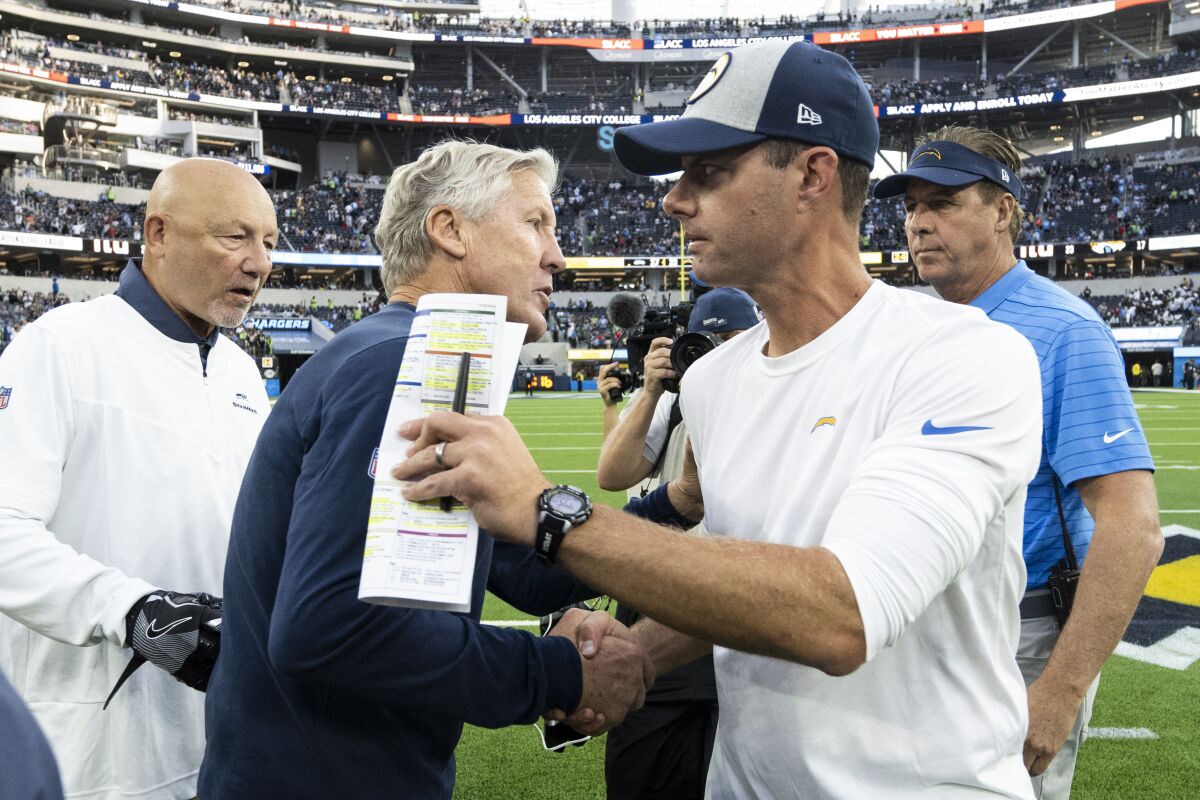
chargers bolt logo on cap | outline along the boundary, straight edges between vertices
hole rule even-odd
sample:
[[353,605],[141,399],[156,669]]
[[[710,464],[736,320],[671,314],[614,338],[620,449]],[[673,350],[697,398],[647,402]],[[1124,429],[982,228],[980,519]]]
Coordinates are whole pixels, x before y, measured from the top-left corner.
[[694,103],[715,86],[727,69],[731,61],[732,53],[727,51],[717,59],[690,97],[685,101],[689,104]]

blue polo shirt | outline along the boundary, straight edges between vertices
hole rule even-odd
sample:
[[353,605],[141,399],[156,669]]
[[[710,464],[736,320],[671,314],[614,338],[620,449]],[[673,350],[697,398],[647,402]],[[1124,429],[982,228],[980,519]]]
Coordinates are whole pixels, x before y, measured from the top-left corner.
[[1040,363],[1043,395],[1043,447],[1040,467],[1028,490],[1024,524],[1024,554],[1030,590],[1046,587],[1051,568],[1066,556],[1054,494],[1054,481],[1058,479],[1068,529],[1077,558],[1082,565],[1095,525],[1074,484],[1078,480],[1125,471],[1155,469],[1126,381],[1123,359],[1113,335],[1091,306],[1030,269],[1020,260],[1005,275],[971,303],[994,320],[1015,328],[1032,343]]

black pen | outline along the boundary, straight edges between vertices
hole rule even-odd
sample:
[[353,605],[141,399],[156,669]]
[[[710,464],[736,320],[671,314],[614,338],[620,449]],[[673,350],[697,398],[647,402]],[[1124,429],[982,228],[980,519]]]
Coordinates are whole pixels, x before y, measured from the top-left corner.
[[[471,361],[471,352],[462,352],[454,395],[451,408],[454,413],[465,413]],[[443,512],[449,512],[453,509],[454,498],[450,496],[445,496],[440,499],[440,507]]]

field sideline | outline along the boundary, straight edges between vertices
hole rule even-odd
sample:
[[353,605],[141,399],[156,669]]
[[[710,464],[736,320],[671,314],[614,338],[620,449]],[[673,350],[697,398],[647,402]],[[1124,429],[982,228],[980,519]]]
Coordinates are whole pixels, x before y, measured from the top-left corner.
[[[1156,476],[1162,524],[1169,534],[1166,551],[1120,652],[1105,667],[1092,724],[1095,734],[1083,747],[1073,800],[1185,800],[1198,796],[1194,777],[1200,773],[1200,596],[1200,392],[1135,392],[1135,399],[1158,469]],[[528,725],[495,731],[467,727],[459,748],[456,800],[581,800],[604,797],[603,741],[594,741],[561,755],[543,752],[536,732]],[[624,494],[599,491],[593,473],[601,441],[601,402],[593,394],[513,397],[507,412],[550,480],[578,485],[597,501],[620,507]],[[484,612],[484,620],[532,621],[489,595]]]

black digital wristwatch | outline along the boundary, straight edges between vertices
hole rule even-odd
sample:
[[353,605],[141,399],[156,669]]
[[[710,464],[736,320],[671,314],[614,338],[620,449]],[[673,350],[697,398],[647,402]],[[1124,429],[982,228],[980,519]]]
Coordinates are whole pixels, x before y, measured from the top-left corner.
[[567,533],[590,518],[593,508],[591,501],[583,491],[576,487],[565,485],[557,485],[543,491],[538,500],[538,521],[534,549],[538,556],[548,562],[555,563],[558,550]]

